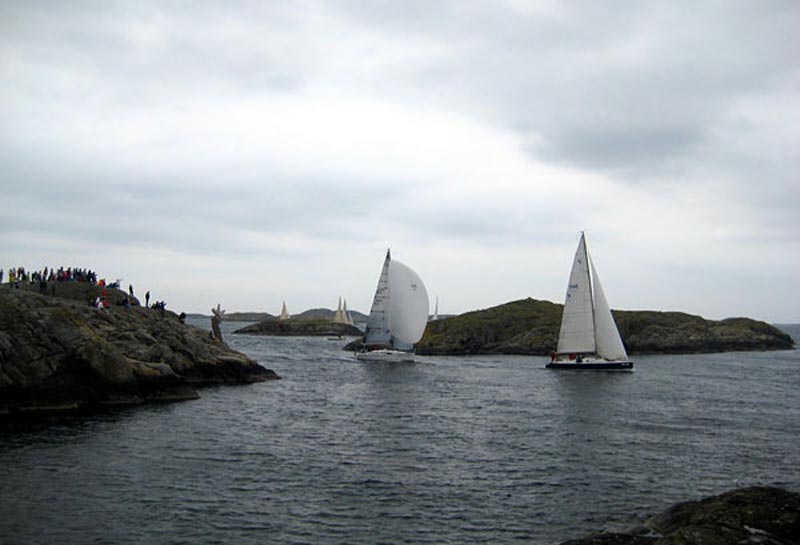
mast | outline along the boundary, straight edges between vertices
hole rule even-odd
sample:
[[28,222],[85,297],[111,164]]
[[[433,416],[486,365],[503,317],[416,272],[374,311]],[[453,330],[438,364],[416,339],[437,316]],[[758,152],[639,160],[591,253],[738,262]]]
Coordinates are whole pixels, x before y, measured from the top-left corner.
[[597,351],[597,325],[596,308],[594,292],[593,280],[591,272],[593,265],[590,261],[588,249],[585,237],[585,232],[581,231],[581,238],[583,242],[584,255],[587,265],[586,270],[587,280],[587,284],[589,288],[589,299],[591,303],[592,322],[595,351]]

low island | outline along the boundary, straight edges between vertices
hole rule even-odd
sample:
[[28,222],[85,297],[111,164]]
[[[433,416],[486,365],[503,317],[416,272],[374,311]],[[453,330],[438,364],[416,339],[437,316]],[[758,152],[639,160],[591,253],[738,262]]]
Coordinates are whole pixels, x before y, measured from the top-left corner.
[[51,282],[49,286],[25,285],[15,289],[6,284],[0,286],[0,416],[8,417],[59,410],[90,410],[102,406],[191,399],[199,397],[197,388],[208,385],[252,383],[279,378],[275,373],[217,339],[211,338],[207,331],[185,324],[179,316],[163,308],[146,308],[122,291],[101,286],[91,282]]
[[[462,355],[495,354],[548,355],[557,345],[563,305],[529,298],[441,320],[430,321],[422,338],[416,346],[416,353],[424,355]],[[675,354],[790,349],[794,347],[793,339],[781,330],[767,323],[747,318],[730,318],[718,321],[707,320],[699,316],[678,312],[636,311],[612,311],[627,351],[632,354]]]
[[233,332],[239,334],[285,336],[319,336],[334,337],[361,336],[363,332],[356,327],[348,324],[334,322],[328,319],[298,319],[292,318],[287,320],[268,319],[239,329]]

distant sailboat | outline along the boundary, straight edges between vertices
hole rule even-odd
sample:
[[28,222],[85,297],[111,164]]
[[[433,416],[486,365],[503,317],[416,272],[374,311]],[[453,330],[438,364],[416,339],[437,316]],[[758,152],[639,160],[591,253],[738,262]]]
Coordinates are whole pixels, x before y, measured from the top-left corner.
[[288,320],[290,317],[289,313],[288,313],[285,301],[284,301],[282,305],[282,309],[279,318],[279,320]]
[[345,324],[350,325],[354,325],[354,322],[347,308],[347,302],[340,297],[338,303],[337,309],[334,313],[333,322]]
[[434,313],[432,317],[432,321],[437,321],[439,318],[438,312],[439,302],[439,298],[437,295],[436,299]]
[[347,302],[345,298],[343,302],[342,317],[343,323],[347,324],[348,325],[354,325],[354,321],[352,317],[347,308]]
[[343,298],[339,297],[337,310],[335,311],[334,316],[332,321],[335,323],[344,323],[343,317],[342,306],[342,299]]
[[546,367],[551,369],[590,370],[618,370],[633,371],[634,364],[628,358],[595,269],[588,252],[584,234],[582,233],[575,256],[568,284],[557,348]]
[[429,303],[427,292],[421,279],[413,270],[401,263],[391,259],[390,251],[387,251],[367,323],[365,339],[365,351],[357,353],[358,360],[397,362],[414,360],[413,348],[424,332],[428,317]]

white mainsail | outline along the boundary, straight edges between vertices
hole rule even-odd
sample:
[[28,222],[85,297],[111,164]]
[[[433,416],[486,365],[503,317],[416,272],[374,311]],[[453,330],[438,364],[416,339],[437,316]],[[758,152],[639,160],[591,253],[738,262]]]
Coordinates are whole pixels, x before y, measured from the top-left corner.
[[391,259],[390,251],[387,251],[367,324],[365,344],[372,347],[378,346],[400,350],[411,350],[416,342],[422,337],[427,322],[429,303],[427,292],[421,279],[414,271],[402,263]]
[[285,300],[282,305],[282,309],[279,318],[279,320],[286,320],[290,318],[290,316],[287,310],[287,309],[286,305]]
[[588,254],[586,248],[585,238],[582,234],[574,259],[567,289],[557,349],[557,353],[591,353],[595,351],[594,317],[592,298],[592,292],[589,274]]
[[365,339],[366,346],[378,346],[391,347],[390,317],[389,308],[390,295],[389,288],[389,270],[391,261],[390,250],[386,255],[379,279],[367,323]]

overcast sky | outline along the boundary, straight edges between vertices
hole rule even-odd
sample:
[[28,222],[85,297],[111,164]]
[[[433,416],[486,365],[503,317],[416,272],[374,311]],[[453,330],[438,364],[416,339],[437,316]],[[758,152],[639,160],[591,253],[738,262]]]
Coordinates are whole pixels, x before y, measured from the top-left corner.
[[682,310],[715,319],[743,315],[775,322],[800,322],[800,3],[795,1],[607,2],[524,1],[60,2],[6,0],[0,4],[0,267],[82,266],[166,301],[169,309],[209,313],[211,306],[278,313],[284,299],[291,313],[318,306],[333,307],[342,295],[352,308],[368,312],[386,248],[419,273],[443,313],[458,313],[528,297],[563,302],[572,256],[583,229],[610,304],[619,309]]

